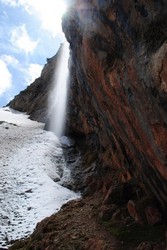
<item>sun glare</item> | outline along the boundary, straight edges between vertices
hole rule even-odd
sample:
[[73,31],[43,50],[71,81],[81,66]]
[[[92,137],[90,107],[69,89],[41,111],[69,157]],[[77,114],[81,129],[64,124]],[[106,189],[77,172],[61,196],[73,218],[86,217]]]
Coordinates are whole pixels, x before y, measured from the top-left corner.
[[66,12],[67,8],[67,7],[64,1],[62,0],[49,0],[45,1],[33,0],[29,0],[28,3],[29,7],[28,5],[29,12],[32,12],[32,7],[38,15],[42,23],[42,28],[51,32],[53,36],[54,36],[61,32],[61,19],[64,13]]

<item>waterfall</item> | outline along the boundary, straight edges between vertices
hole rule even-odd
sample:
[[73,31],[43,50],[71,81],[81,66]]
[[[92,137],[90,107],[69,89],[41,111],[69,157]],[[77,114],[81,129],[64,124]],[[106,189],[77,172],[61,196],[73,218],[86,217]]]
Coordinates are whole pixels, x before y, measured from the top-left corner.
[[53,88],[50,99],[51,113],[52,113],[50,119],[50,130],[54,132],[55,133],[57,137],[61,137],[63,135],[64,127],[66,112],[67,91],[68,85],[68,81],[69,71],[68,67],[69,51],[69,46],[68,42],[65,42],[62,46],[61,50],[61,54],[59,59],[57,69],[56,67],[55,72],[53,80]]

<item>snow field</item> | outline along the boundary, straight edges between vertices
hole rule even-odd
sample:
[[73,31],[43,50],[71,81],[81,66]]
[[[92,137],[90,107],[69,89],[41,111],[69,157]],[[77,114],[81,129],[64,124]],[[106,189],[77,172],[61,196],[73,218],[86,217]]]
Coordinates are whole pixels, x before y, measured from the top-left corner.
[[27,115],[18,112],[7,108],[0,109],[0,140],[1,144],[0,149],[0,228],[0,247],[7,247],[10,241],[25,237],[33,231],[37,222],[59,210],[62,205],[69,200],[74,199],[79,197],[79,195],[61,186],[58,183],[54,182],[62,179],[63,174],[67,172],[60,142],[54,134],[43,130],[43,125],[44,124],[29,120]]

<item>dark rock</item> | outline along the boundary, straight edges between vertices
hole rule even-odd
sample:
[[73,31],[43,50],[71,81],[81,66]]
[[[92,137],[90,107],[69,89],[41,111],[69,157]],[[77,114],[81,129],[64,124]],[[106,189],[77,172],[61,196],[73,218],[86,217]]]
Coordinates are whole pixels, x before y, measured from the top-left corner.
[[[86,142],[90,147],[91,152],[97,152],[96,167],[97,177],[93,178],[91,187],[95,192],[100,186],[103,190],[107,191],[116,179],[126,182],[136,181],[136,186],[141,186],[142,192],[153,195],[165,211],[167,204],[167,172],[166,165],[167,145],[166,141],[167,135],[167,111],[166,107],[167,93],[167,76],[166,72],[167,58],[167,49],[166,44],[167,34],[166,30],[167,2],[163,1],[132,1],[86,1],[81,0],[73,2],[68,12],[64,17],[62,25],[71,49],[71,58],[69,100],[67,119],[67,134],[82,134],[87,138]],[[114,170],[115,174],[113,179]]]
[[104,199],[103,204],[112,204],[114,203],[118,205],[125,204],[131,199],[136,196],[136,195],[133,190],[133,186],[130,185],[126,183],[125,184],[113,186],[111,186],[106,195]]
[[139,201],[129,200],[127,204],[128,211],[131,217],[137,222],[141,224],[145,224],[154,225],[161,222],[162,218],[162,215],[158,209],[154,200],[150,199],[150,197],[145,197]]
[[48,99],[50,91],[52,86],[52,82],[53,78],[56,73],[56,69],[58,64],[58,60],[61,52],[61,45],[60,48],[56,55],[51,58],[47,59],[47,63],[44,67],[41,73],[41,76],[38,78],[24,90],[20,92],[17,96],[13,97],[15,98],[6,105],[10,107],[21,112],[26,112],[29,116],[30,114],[30,119],[45,123],[47,121],[49,113],[51,112],[48,107]]
[[153,245],[149,242],[143,242],[135,249],[138,250],[153,250]]
[[33,192],[32,189],[29,189],[24,192],[26,193],[32,193]]
[[122,186],[117,186],[119,187],[115,186],[117,187],[111,187],[108,192],[103,202],[103,204],[121,204],[123,203],[122,190]]
[[134,250],[166,250],[166,247],[164,242],[158,243],[144,242],[143,242]]
[[146,207],[144,211],[146,215],[146,218],[149,225],[154,225],[161,222],[162,218],[162,214],[159,212],[157,208],[152,206],[147,206],[149,207]]
[[127,208],[130,215],[135,221],[141,224],[143,224],[143,220],[140,212],[139,212],[135,202],[131,200],[130,199],[127,205]]
[[103,220],[107,220],[111,219],[113,215],[116,211],[118,207],[116,206],[118,205],[113,204],[111,205],[107,205],[109,206],[103,205],[102,205],[101,209],[99,210],[101,210],[99,214],[99,217]]
[[166,246],[167,247],[165,243],[164,242],[161,242],[154,244],[153,250],[166,250]]

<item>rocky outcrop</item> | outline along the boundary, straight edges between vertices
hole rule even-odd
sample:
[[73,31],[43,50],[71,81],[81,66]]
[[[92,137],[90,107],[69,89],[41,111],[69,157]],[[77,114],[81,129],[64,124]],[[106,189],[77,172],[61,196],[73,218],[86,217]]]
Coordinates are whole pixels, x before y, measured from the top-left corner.
[[16,97],[6,105],[21,112],[25,112],[29,115],[32,120],[36,120],[42,122],[46,122],[49,112],[50,112],[48,103],[48,99],[49,95],[52,90],[53,81],[56,76],[57,72],[56,70],[61,52],[61,50],[62,46],[61,45],[56,55],[51,58],[47,59],[47,62],[44,67],[39,78],[38,78],[30,85],[24,90],[20,92]]
[[11,250],[33,250],[31,249],[41,250],[45,249],[52,250],[116,250],[157,250],[166,250],[166,244],[164,232],[164,228],[160,225],[155,225],[154,227],[146,226],[142,226],[139,224],[135,223],[129,218],[127,212],[122,210],[122,214],[119,209],[113,214],[114,220],[105,220],[97,217],[99,210],[99,206],[102,198],[100,194],[96,194],[95,196],[87,197],[74,201],[71,201],[64,205],[59,212],[49,217],[38,223],[35,230],[31,236],[22,241],[18,241],[12,246],[8,248]]
[[63,30],[70,45],[71,51],[71,75],[67,132],[77,137],[84,137],[91,151],[96,153],[96,163],[94,167],[94,175],[88,183],[92,187],[96,190],[100,189],[106,194],[113,182],[113,175],[122,182],[134,184],[148,194],[156,198],[163,209],[167,206],[167,107],[167,47],[166,43],[167,35],[167,1],[140,0],[118,1],[79,0],[72,2],[71,6],[63,21]]

